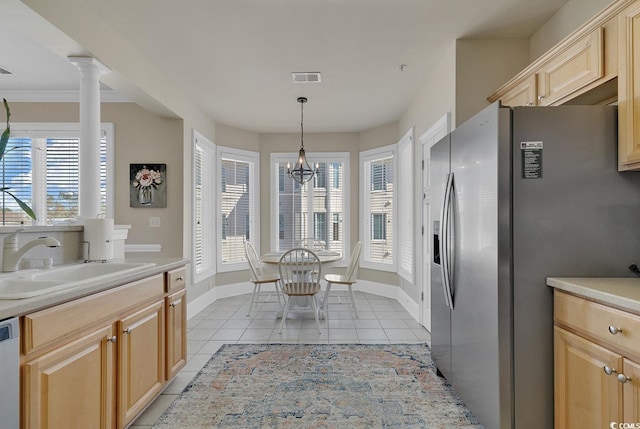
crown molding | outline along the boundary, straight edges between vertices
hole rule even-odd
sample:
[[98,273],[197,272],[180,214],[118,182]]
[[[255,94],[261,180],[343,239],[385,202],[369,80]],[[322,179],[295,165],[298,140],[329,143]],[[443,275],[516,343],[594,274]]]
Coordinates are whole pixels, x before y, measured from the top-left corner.
[[[12,102],[79,102],[80,98],[80,90],[0,90],[0,96]],[[101,102],[132,102],[131,100],[110,89],[106,90],[100,90],[100,98]]]

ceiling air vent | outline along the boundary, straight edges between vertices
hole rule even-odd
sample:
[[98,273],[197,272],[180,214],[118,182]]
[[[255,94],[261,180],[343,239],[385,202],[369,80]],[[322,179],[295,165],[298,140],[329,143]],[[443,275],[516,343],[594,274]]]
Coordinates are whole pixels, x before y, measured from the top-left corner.
[[11,72],[1,67],[0,68],[0,74],[12,74]]
[[321,82],[321,76],[320,72],[292,72],[292,78],[295,83],[317,83]]

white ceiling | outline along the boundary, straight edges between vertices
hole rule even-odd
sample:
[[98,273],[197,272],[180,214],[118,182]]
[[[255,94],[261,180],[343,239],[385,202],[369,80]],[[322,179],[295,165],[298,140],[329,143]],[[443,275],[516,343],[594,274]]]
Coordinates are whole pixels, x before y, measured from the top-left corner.
[[[398,120],[410,104],[431,68],[458,37],[528,37],[567,1],[565,0],[160,0],[82,0],[113,28],[125,36],[136,50],[186,93],[191,100],[218,122],[257,132],[293,132],[299,130],[299,95],[310,99],[305,106],[305,132],[361,131]],[[66,59],[54,54],[11,28],[11,22],[2,22],[0,12],[0,67],[11,71],[13,75],[0,75],[0,94],[9,93],[18,98],[20,91],[45,91],[51,98],[79,87],[79,73]],[[322,72],[322,83],[293,84],[290,73],[302,71]],[[400,64],[406,64],[405,72],[399,70]]]

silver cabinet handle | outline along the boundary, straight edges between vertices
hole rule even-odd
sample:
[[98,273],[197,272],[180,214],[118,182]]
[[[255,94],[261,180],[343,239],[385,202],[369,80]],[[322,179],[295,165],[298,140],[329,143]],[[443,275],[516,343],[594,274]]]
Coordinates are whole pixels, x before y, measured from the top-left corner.
[[530,107],[533,106],[533,102],[529,101],[530,102],[527,102],[526,106]]
[[184,277],[180,276],[181,277],[177,277],[176,280],[177,281],[184,281]]
[[538,97],[538,101],[540,101],[544,100],[545,96],[543,95],[539,95]]
[[115,343],[117,342],[117,338],[116,336],[112,336],[112,337],[106,339],[107,341],[111,343]]
[[618,381],[622,383],[626,383],[627,381],[631,381],[631,378],[627,376],[626,375],[621,373],[617,377]]
[[124,333],[129,334],[133,331],[132,330],[130,327],[128,328],[123,331]]
[[168,306],[172,307],[176,307],[176,303],[172,303]]
[[605,365],[603,368],[603,371],[608,375],[612,375],[613,373],[617,373],[617,370],[615,368],[611,368],[611,367]]
[[616,327],[611,325],[608,329],[611,334],[614,335],[615,335],[619,333],[623,332],[622,328]]

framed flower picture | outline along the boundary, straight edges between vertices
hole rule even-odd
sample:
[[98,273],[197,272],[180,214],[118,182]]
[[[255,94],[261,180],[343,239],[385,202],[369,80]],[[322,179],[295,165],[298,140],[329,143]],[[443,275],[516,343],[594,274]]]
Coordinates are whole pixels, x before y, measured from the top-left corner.
[[130,207],[141,208],[162,208],[166,207],[166,164],[130,164]]

